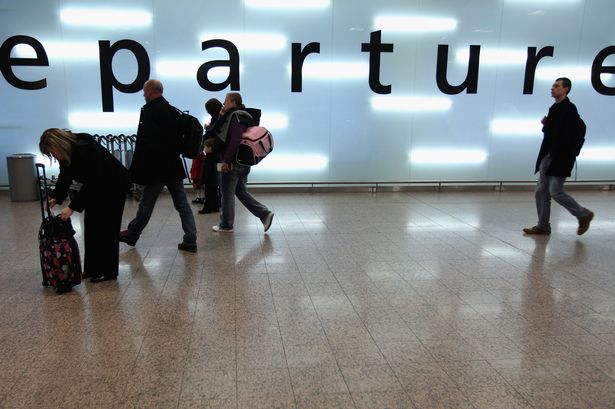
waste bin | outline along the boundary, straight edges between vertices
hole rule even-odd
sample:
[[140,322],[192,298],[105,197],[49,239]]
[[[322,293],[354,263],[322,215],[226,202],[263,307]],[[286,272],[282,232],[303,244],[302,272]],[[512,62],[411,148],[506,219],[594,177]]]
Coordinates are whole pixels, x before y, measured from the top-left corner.
[[35,165],[36,155],[28,153],[20,153],[7,156],[7,167],[11,201],[31,201],[38,200],[39,193]]

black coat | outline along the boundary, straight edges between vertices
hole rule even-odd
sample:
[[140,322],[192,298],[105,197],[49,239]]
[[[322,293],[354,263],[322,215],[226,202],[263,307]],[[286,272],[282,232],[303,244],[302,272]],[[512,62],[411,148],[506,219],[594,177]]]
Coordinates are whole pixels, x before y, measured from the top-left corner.
[[119,252],[119,238],[118,233],[120,229],[125,200],[129,185],[128,171],[113,155],[99,144],[89,134],[74,134],[79,138],[72,151],[70,164],[63,162],[60,166],[60,173],[56,187],[51,196],[61,203],[66,197],[73,180],[82,183],[81,189],[75,195],[68,206],[73,210],[81,212],[85,210],[83,237],[85,247],[84,258],[84,273],[94,277],[102,275],[110,277],[118,276]]
[[107,197],[120,197],[123,202],[128,186],[128,171],[111,153],[94,140],[92,136],[88,134],[75,133],[78,141],[74,147],[71,156],[71,163],[61,162],[60,167],[60,174],[54,191],[51,195],[59,204],[65,200],[73,180],[83,184],[68,206],[75,211],[80,212],[96,203],[104,203]]
[[577,124],[578,112],[576,107],[567,97],[560,102],[553,104],[550,108],[543,129],[544,134],[543,139],[536,163],[535,172],[539,172],[539,167],[542,160],[548,153],[551,157],[551,163],[546,173],[548,176],[569,177],[575,164],[578,145]]
[[161,96],[147,103],[142,107],[141,111],[134,155],[131,164],[130,170],[133,182],[144,185],[174,182],[187,178],[180,156],[179,135],[181,114]]

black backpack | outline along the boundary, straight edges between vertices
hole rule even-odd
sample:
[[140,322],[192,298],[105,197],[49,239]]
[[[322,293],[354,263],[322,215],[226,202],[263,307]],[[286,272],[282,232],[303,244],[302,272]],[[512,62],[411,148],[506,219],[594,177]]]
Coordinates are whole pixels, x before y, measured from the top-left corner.
[[201,151],[203,139],[203,128],[199,120],[195,116],[190,115],[188,111],[182,111],[176,108],[180,114],[179,127],[179,136],[180,140],[179,145],[179,152],[184,158],[195,159]]

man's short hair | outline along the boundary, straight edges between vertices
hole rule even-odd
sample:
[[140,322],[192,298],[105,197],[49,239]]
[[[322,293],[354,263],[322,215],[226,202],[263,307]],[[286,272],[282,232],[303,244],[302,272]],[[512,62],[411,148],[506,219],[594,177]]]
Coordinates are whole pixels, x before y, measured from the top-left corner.
[[147,81],[146,80],[145,86],[149,89],[153,91],[155,91],[161,94],[163,93],[163,86],[161,81],[156,79],[151,79]]
[[570,93],[572,85],[571,81],[569,78],[565,77],[561,77],[556,79],[556,83],[558,81],[562,81],[562,85],[564,88],[568,88],[568,90],[567,94]]

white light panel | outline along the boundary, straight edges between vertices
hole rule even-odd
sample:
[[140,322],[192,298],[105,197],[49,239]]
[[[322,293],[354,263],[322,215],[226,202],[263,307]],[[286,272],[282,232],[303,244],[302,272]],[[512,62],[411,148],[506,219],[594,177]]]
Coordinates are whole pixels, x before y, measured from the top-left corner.
[[66,8],[60,11],[60,19],[63,25],[86,27],[93,27],[98,28],[102,27],[131,29],[150,26],[152,21],[152,13],[142,10],[130,10],[118,8],[111,9],[109,8],[84,8]]
[[[158,76],[162,78],[195,78],[199,68],[202,64],[206,62],[205,60],[159,60],[155,65],[155,69]],[[231,69],[227,67],[216,67],[208,70],[208,78],[211,80],[225,80],[228,76]],[[243,64],[239,65],[240,75],[243,71]]]
[[579,161],[595,161],[600,162],[611,161],[615,161],[615,147],[583,147],[578,157]]
[[258,165],[258,169],[273,171],[287,172],[296,171],[318,171],[325,170],[328,166],[328,158],[323,155],[309,155],[287,154],[277,154],[273,153],[265,159]]
[[[490,49],[481,47],[479,61],[481,65],[525,65],[527,58],[527,50],[522,50]],[[467,64],[469,60],[469,48],[464,48],[456,51],[456,61],[459,63]]]
[[411,111],[415,112],[428,111],[446,111],[450,109],[452,105],[452,101],[450,99],[441,97],[418,97],[402,96],[398,97],[384,96],[376,96],[371,98],[371,108],[377,111]]
[[284,35],[267,33],[236,33],[231,32],[227,33],[204,33],[199,36],[199,41],[201,42],[214,39],[222,39],[230,41],[239,49],[243,51],[251,52],[258,51],[256,52],[278,51],[284,49],[287,43],[287,39]]
[[[369,74],[369,64],[364,62],[313,62],[305,61],[302,67],[302,74],[303,78],[322,79],[338,79],[342,80],[347,79],[354,79],[367,78]],[[291,66],[289,64],[286,69],[291,76]]]
[[549,81],[554,82],[556,78],[563,77],[568,77],[573,83],[573,90],[575,81],[588,82],[591,80],[591,66],[556,66],[550,67],[546,67],[538,67],[536,70],[536,79],[543,81]]
[[[95,60],[99,61],[99,47],[98,42],[69,42],[47,41],[41,41],[49,59],[59,59],[75,61]],[[25,44],[18,44],[13,50],[16,56],[22,58],[34,58],[36,55],[33,48]]]
[[445,166],[452,165],[472,165],[481,164],[485,162],[488,156],[486,151],[475,149],[415,149],[410,152],[409,159],[412,164],[431,165]]
[[452,31],[456,29],[457,25],[457,21],[453,18],[437,17],[403,16],[377,16],[374,21],[374,28],[377,30],[381,30],[391,32],[413,32],[417,33],[426,32],[435,32]]
[[532,135],[542,135],[542,125],[539,118],[535,118],[531,119],[495,119],[490,122],[490,132],[495,135],[525,135],[523,136]]
[[274,130],[278,130],[285,129],[288,125],[289,119],[287,115],[282,113],[276,113],[271,112],[267,113],[262,113],[260,121],[260,124],[266,128],[271,131]]
[[125,131],[135,133],[138,127],[140,113],[137,109],[136,112],[71,112],[68,116],[68,120],[71,130],[77,132],[81,131],[86,132],[104,132]]
[[289,10],[301,10],[322,9],[330,7],[330,0],[245,0],[245,5],[249,7],[266,9]]

